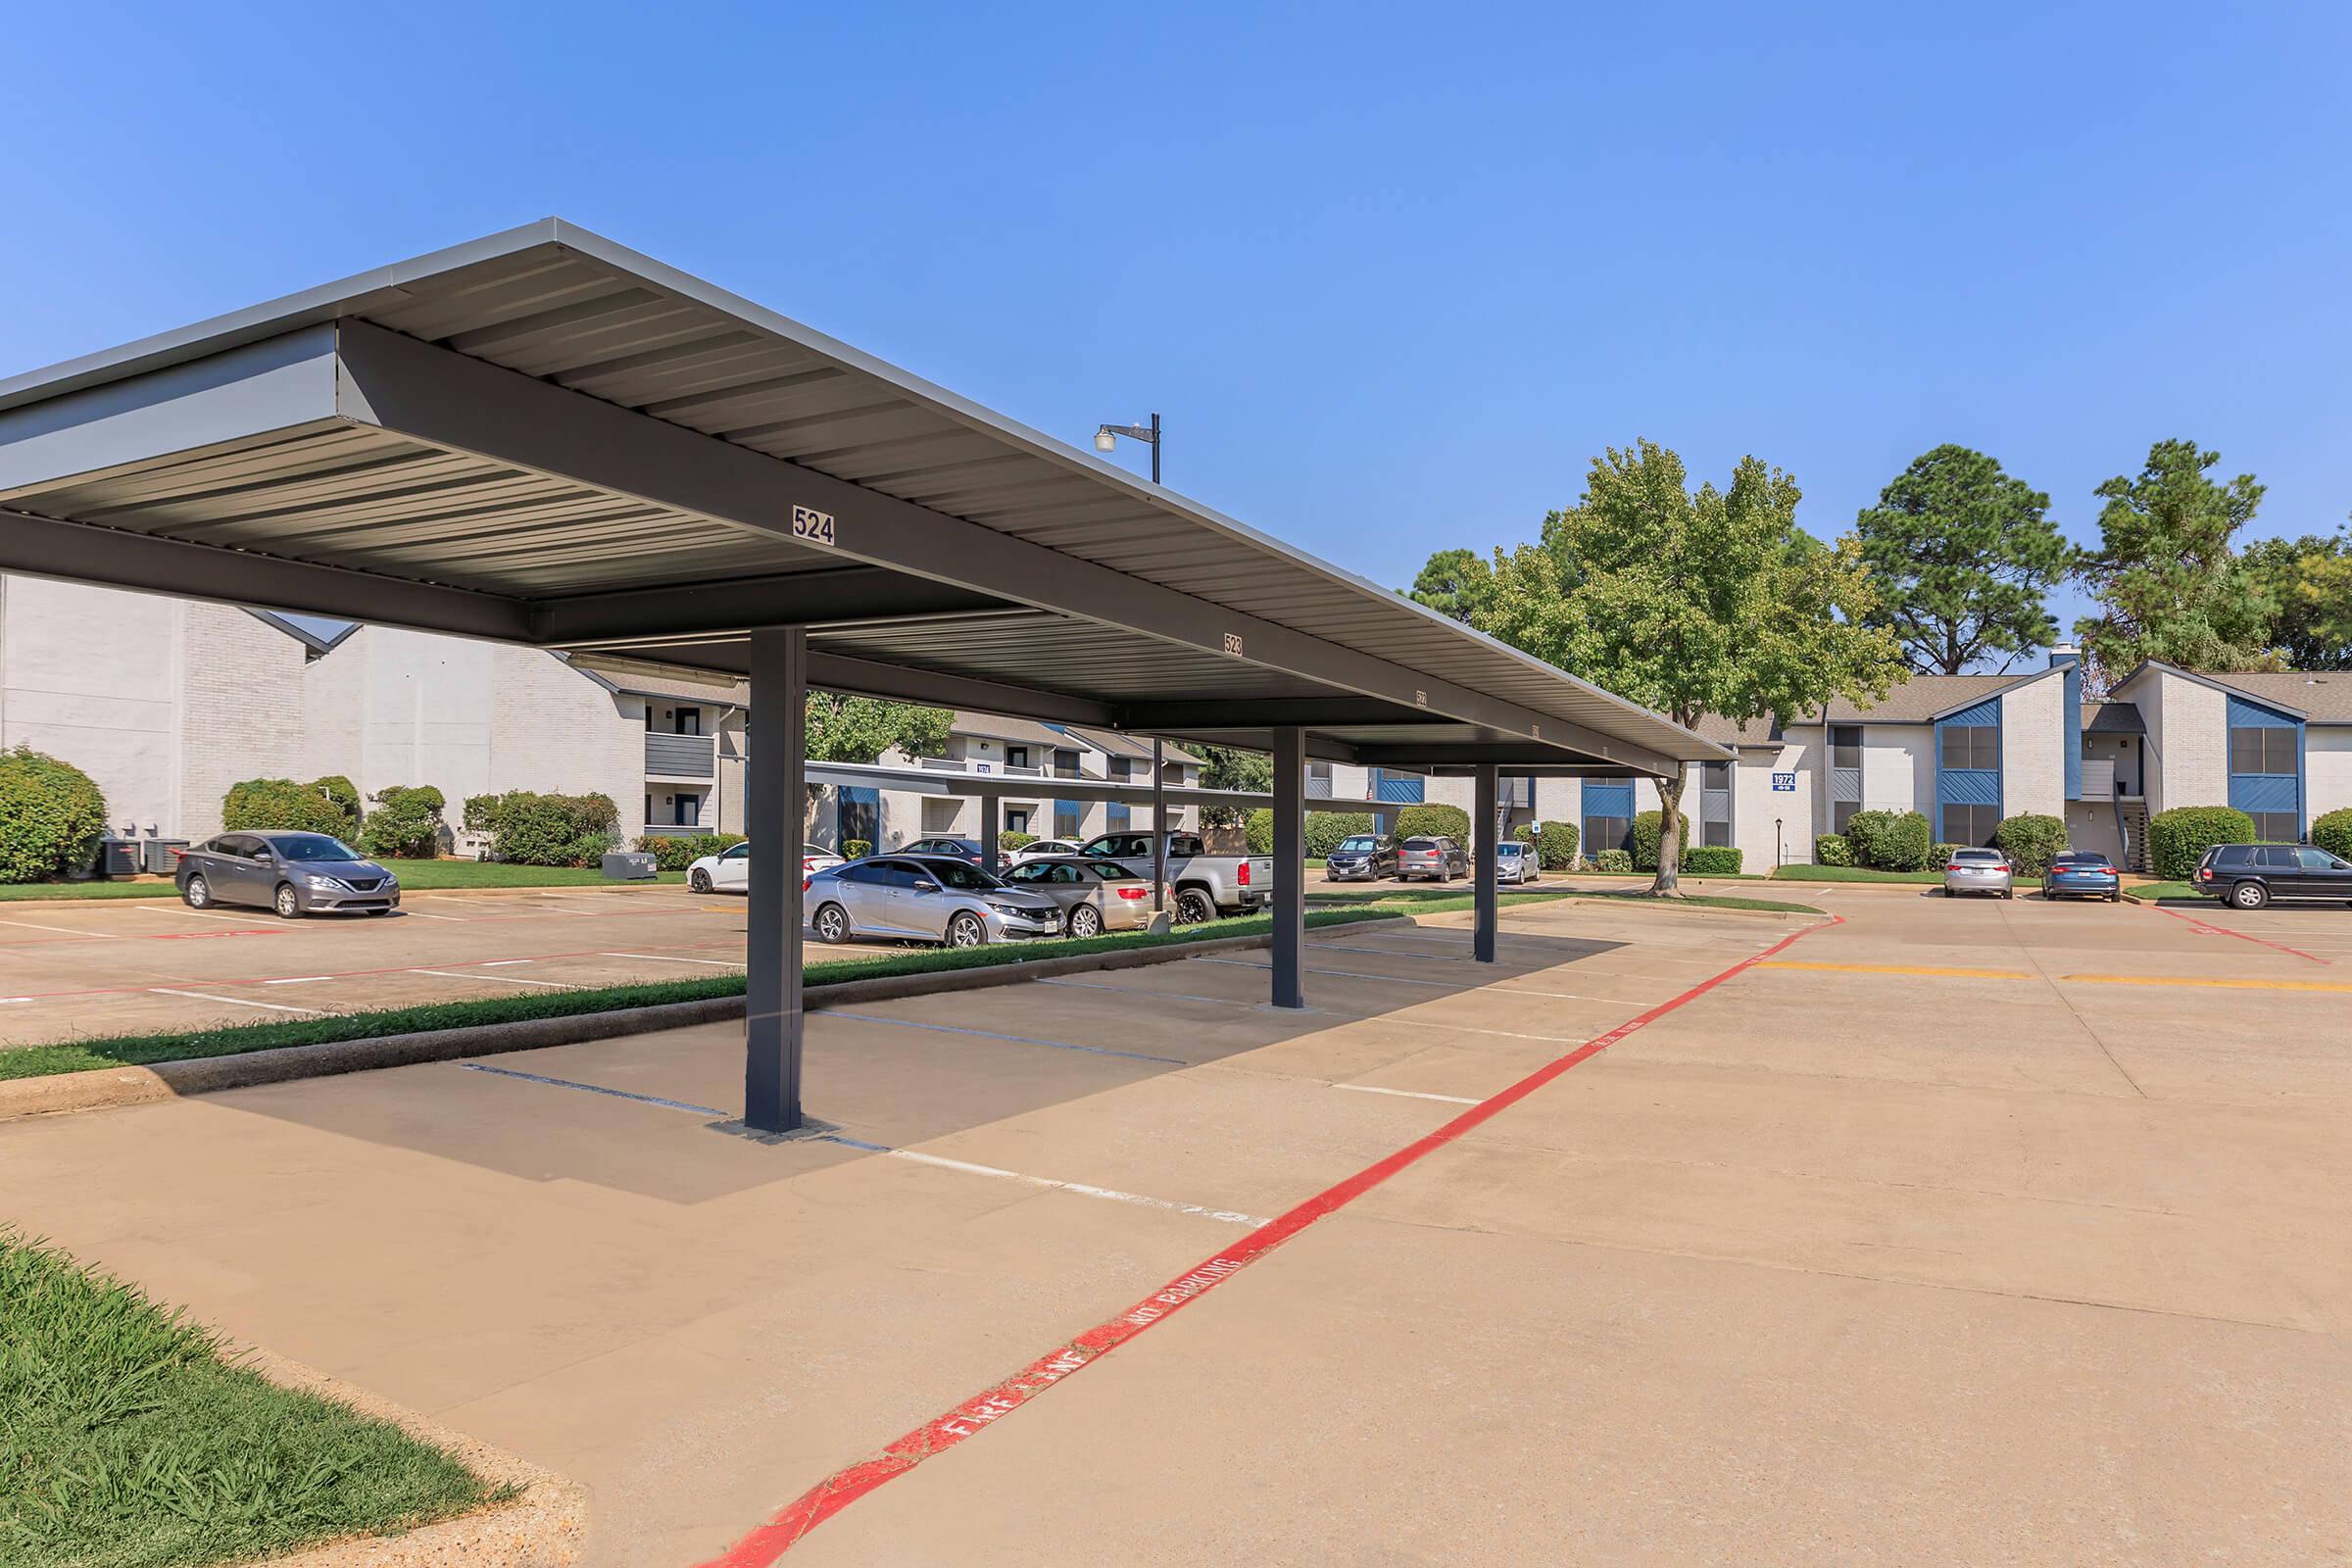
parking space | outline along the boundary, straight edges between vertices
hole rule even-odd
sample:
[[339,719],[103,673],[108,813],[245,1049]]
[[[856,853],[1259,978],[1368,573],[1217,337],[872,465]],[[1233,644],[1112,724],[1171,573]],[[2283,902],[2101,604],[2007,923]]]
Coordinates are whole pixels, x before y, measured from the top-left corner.
[[[322,916],[288,922],[264,909],[190,910],[176,900],[0,904],[0,1046],[393,1007],[538,990],[667,980],[742,971],[746,922],[744,900],[662,887],[410,894],[399,912],[382,916]],[[891,949],[856,943],[813,953],[819,960],[866,956]]]
[[[2323,1562],[2352,1528],[2352,1095],[2343,970],[2146,907],[1944,901],[1882,887],[1838,896],[1840,922],[1570,902],[1506,909],[1497,968],[1468,964],[1466,914],[1310,936],[1307,1012],[1266,1008],[1262,956],[1248,953],[821,1012],[808,1021],[808,1106],[834,1133],[770,1147],[714,1131],[742,1094],[741,1029],[718,1026],[0,1126],[0,1178],[13,1215],[244,1336],[565,1472],[591,1489],[596,1562],[704,1564],[808,1489],[943,1415],[971,1431],[795,1544],[791,1562],[1069,1563],[1200,1561],[1900,1562],[1976,1555],[2064,1563]],[[1213,1281],[1181,1312],[1016,1409],[972,1400],[1184,1278]],[[1200,1269],[1312,1200],[1320,1217],[1245,1267]],[[1496,1107],[1491,1099],[1541,1070],[1559,1075]]]

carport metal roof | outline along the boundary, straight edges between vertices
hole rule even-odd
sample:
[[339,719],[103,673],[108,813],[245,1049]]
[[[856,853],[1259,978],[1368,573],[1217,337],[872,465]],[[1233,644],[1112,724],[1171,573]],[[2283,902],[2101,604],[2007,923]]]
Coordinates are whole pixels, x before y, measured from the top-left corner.
[[0,569],[746,674],[752,627],[807,625],[809,680],[821,686],[1140,733],[1265,746],[1277,725],[1306,727],[1310,754],[1368,763],[1609,764],[1653,772],[1732,755],[1720,746],[1381,588],[810,329],[563,221],[551,219],[0,384]]

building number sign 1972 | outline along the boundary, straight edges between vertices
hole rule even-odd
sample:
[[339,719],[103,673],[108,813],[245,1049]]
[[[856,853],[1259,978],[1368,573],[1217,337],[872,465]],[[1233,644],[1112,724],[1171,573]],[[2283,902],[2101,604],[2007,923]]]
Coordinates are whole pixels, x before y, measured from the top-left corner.
[[835,520],[832,514],[797,505],[793,509],[793,537],[799,542],[826,547],[835,546]]

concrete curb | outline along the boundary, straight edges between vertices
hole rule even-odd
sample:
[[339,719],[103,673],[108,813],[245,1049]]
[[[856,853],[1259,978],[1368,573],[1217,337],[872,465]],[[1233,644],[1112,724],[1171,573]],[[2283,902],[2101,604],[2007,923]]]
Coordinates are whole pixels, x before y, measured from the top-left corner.
[[[746,999],[738,996],[196,1058],[146,1066],[123,1066],[0,1082],[0,1123],[30,1116],[100,1109],[310,1078],[548,1048],[743,1018]],[[1152,965],[1195,956],[1271,946],[1271,934],[1200,939],[1169,945],[808,986],[803,996],[806,1010],[996,987],[1035,979]]]

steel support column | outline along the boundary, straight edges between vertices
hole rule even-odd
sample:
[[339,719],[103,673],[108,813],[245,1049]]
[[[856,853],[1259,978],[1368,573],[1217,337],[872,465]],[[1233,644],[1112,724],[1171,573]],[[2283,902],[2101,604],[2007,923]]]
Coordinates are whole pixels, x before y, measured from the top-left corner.
[[1164,892],[1168,823],[1166,813],[1163,742],[1156,736],[1153,741],[1152,762],[1153,778],[1152,812],[1153,846],[1153,908],[1155,915],[1164,909]]
[[1273,730],[1273,823],[1271,1002],[1277,1007],[1303,1008],[1304,818],[1304,733],[1299,727],[1288,726]]
[[1499,825],[1497,767],[1491,762],[1477,765],[1473,775],[1474,928],[1473,956],[1477,962],[1494,963],[1496,959],[1498,911],[1497,883]]
[[802,1125],[803,821],[808,803],[805,792],[807,648],[805,627],[754,631],[751,638],[751,679],[760,709],[747,788],[747,826],[754,845],[749,879],[747,953],[747,1038],[744,1122],[753,1131],[788,1133]]
[[1003,869],[1000,842],[1002,811],[1002,798],[991,791],[980,794],[980,842],[983,867],[994,875]]

